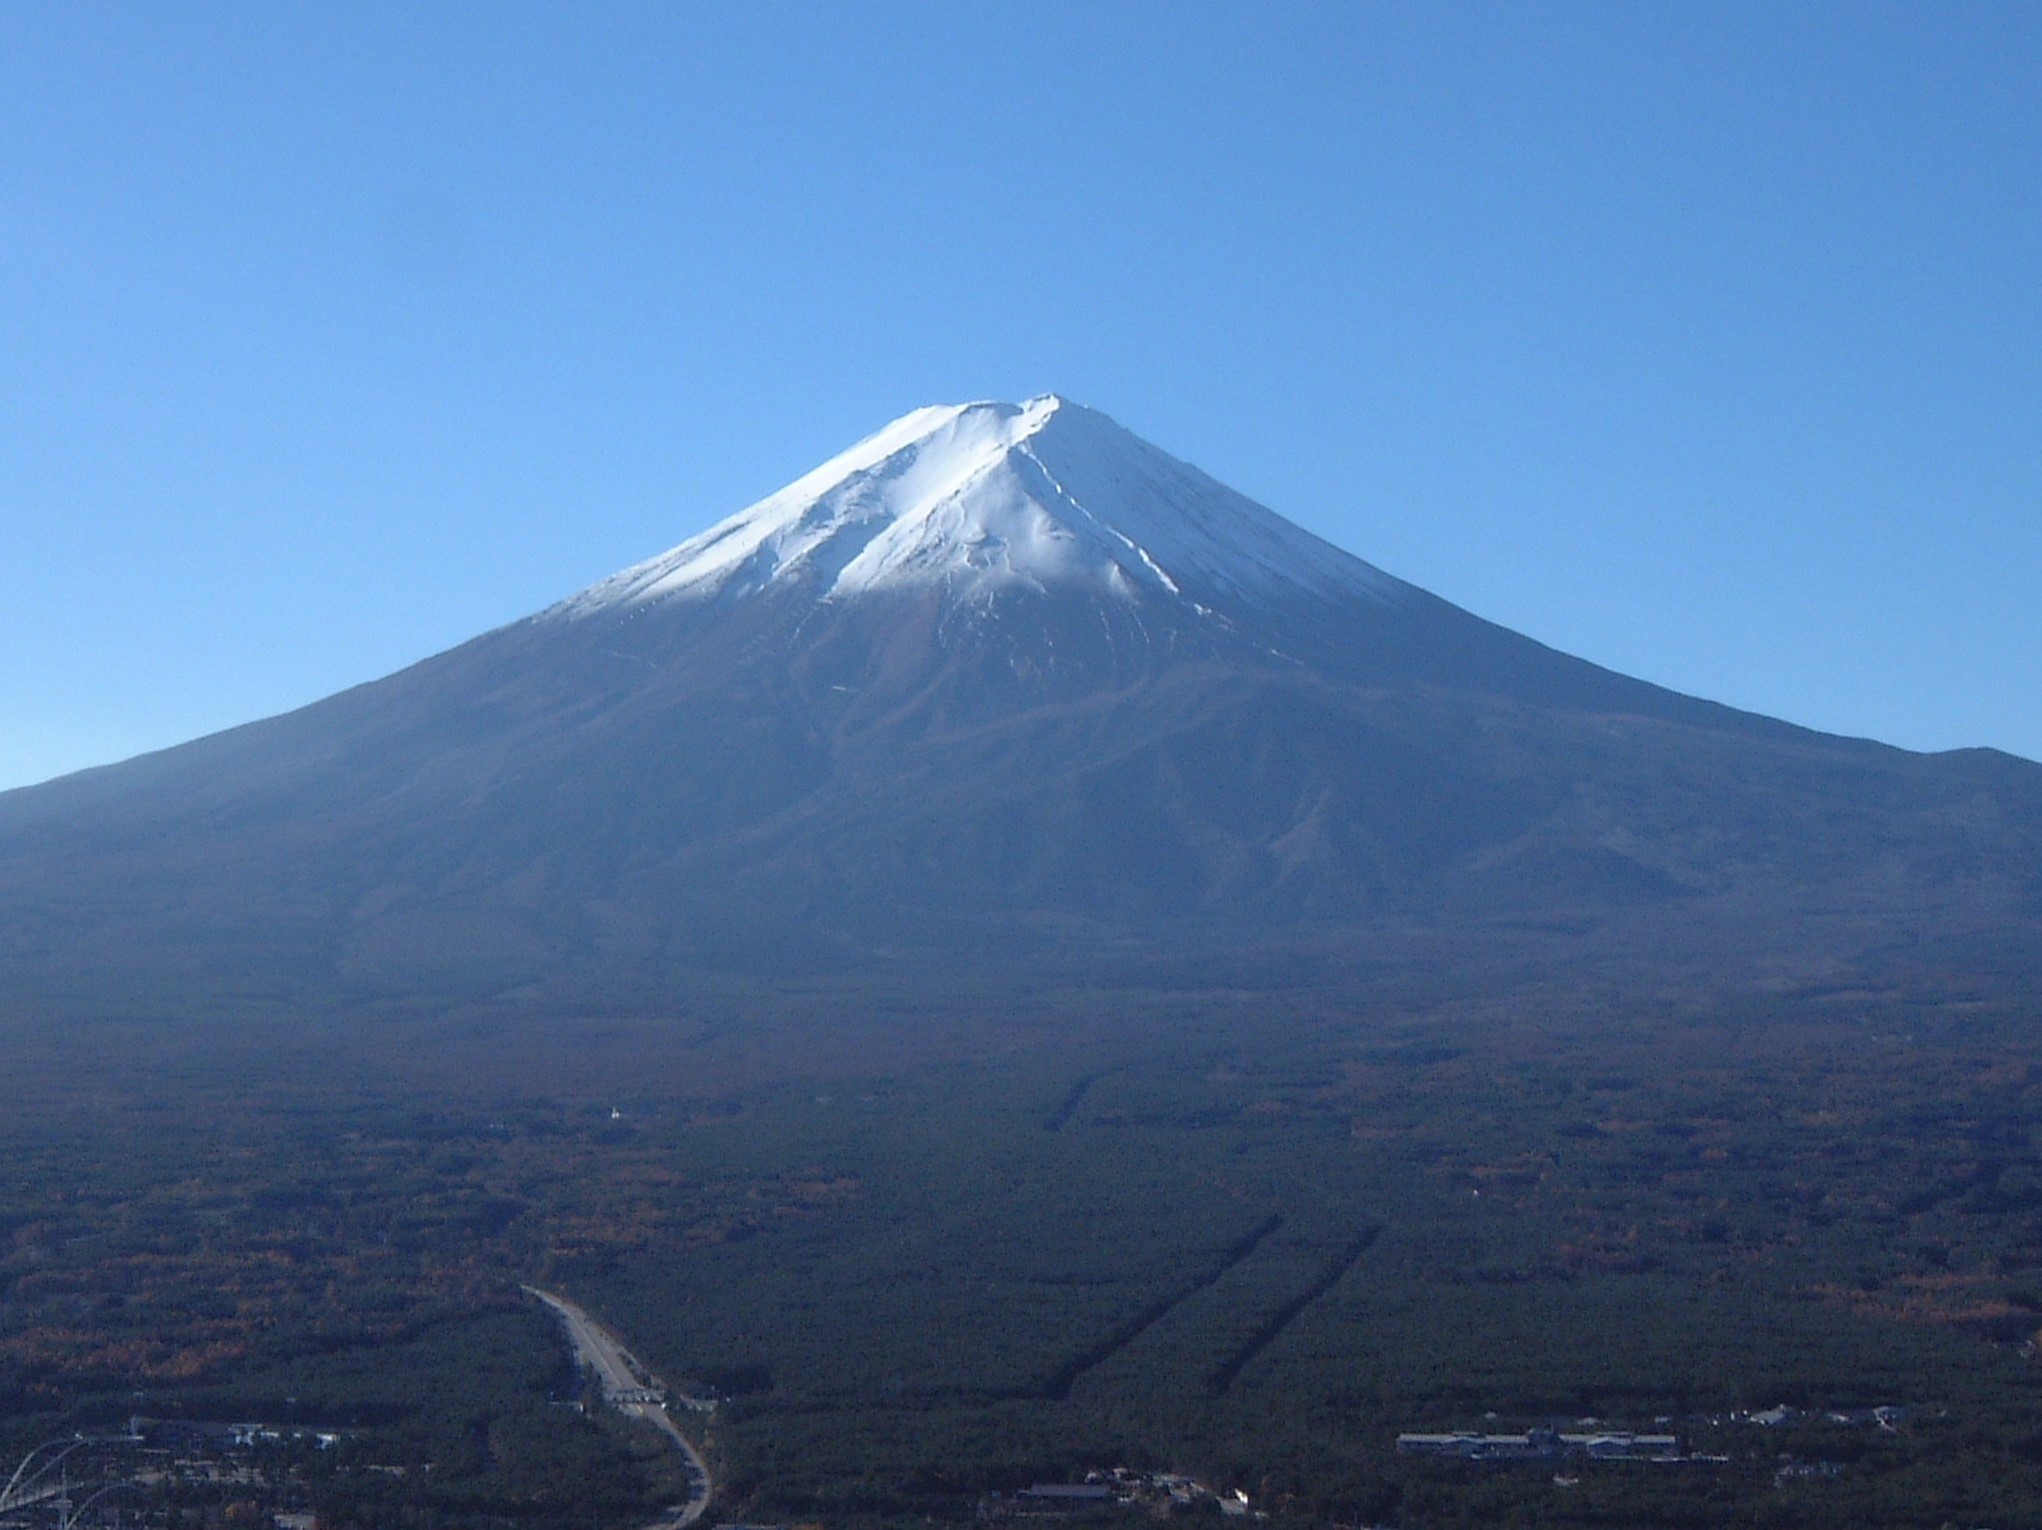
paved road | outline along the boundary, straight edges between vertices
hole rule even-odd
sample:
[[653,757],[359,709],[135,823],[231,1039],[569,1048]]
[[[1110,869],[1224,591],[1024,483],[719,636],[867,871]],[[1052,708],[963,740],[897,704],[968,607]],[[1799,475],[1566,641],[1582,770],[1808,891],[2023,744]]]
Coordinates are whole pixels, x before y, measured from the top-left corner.
[[713,1494],[713,1483],[703,1457],[672,1421],[664,1402],[665,1386],[612,1335],[576,1304],[555,1294],[526,1285],[525,1290],[551,1308],[560,1317],[580,1360],[590,1366],[599,1377],[605,1401],[627,1414],[647,1420],[668,1434],[687,1459],[691,1497],[673,1514],[658,1521],[647,1530],[685,1530],[705,1514]]

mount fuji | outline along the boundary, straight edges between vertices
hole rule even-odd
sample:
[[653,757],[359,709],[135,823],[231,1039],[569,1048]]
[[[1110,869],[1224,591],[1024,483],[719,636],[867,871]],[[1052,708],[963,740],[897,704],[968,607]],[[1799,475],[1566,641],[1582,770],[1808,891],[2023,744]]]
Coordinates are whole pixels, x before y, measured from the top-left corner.
[[1795,930],[1853,951],[1919,933],[2033,932],[2042,905],[2042,767],[1984,750],[1929,756],[1806,731],[1624,678],[1481,620],[1324,542],[1081,406],[1050,397],[916,410],[728,521],[523,621],[288,715],[0,797],[0,1001],[50,1014],[147,1010],[174,992],[196,1003],[495,1002],[582,1009],[664,1003],[702,974],[780,975],[909,960],[934,971],[991,957],[1194,960],[1208,973],[1270,948],[1356,950],[1385,930],[1625,932],[1624,940]]

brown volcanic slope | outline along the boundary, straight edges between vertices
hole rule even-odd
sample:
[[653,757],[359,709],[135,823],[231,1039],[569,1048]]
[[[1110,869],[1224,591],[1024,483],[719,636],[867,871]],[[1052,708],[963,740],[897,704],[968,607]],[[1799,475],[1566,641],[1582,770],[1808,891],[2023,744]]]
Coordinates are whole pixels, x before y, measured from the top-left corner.
[[542,614],[292,714],[0,797],[0,998],[19,1014],[181,1013],[210,1007],[502,1003],[539,1011],[662,1006],[696,983],[846,974],[894,963],[945,974],[1007,961],[1078,969],[1138,961],[1214,976],[1270,950],[1360,953],[1384,931],[1617,930],[1625,942],[1801,942],[1813,964],[1928,935],[2031,950],[2042,899],[2042,766],[1983,750],[1928,756],[1802,730],[1621,678],[1482,621],[1335,550],[1076,405],[1049,399],[918,412],[721,527]]

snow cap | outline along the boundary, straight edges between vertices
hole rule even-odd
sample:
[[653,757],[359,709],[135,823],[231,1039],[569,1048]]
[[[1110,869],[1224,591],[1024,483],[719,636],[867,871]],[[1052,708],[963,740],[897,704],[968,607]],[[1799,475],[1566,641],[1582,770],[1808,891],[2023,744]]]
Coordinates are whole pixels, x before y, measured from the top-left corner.
[[841,600],[890,589],[933,585],[956,597],[981,596],[1007,588],[1079,588],[1122,599],[1268,594],[1290,589],[1324,597],[1392,595],[1398,582],[1136,437],[1104,415],[1048,393],[1021,403],[981,402],[916,409],[777,492],[664,554],[603,581],[555,608],[567,616],[656,601],[736,598],[799,581],[820,599]]

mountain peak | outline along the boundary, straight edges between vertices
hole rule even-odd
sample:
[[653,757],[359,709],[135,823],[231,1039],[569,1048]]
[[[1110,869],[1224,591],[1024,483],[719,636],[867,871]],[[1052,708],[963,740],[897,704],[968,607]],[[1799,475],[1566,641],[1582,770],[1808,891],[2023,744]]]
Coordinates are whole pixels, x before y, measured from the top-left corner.
[[1399,583],[1140,439],[1106,416],[1051,393],[1017,403],[990,401],[927,407],[909,413],[766,498],[673,549],[599,583],[556,607],[554,614],[573,617],[653,602],[739,599],[772,588],[800,588],[817,600],[841,600],[883,590],[936,587],[951,599],[978,600],[1008,589],[1072,589],[1119,601],[1168,596],[1198,607],[1275,594],[1393,598]]
[[1675,977],[1793,939],[1791,960],[1821,974],[1868,946],[1973,948],[1981,930],[2042,941],[2042,767],[1968,757],[1936,760],[1801,732],[1613,675],[1394,582],[1084,408],[1050,397],[918,410],[727,522],[561,606],[290,714],[0,798],[0,1013],[132,1017],[138,1001],[205,1014],[381,1013],[677,1013],[798,974],[983,974],[994,952],[1090,983],[1304,970],[1379,950],[1385,974],[1427,961],[1427,928],[1467,932],[1470,973],[1527,972],[1527,953],[1605,938],[1627,981],[1658,951]]

